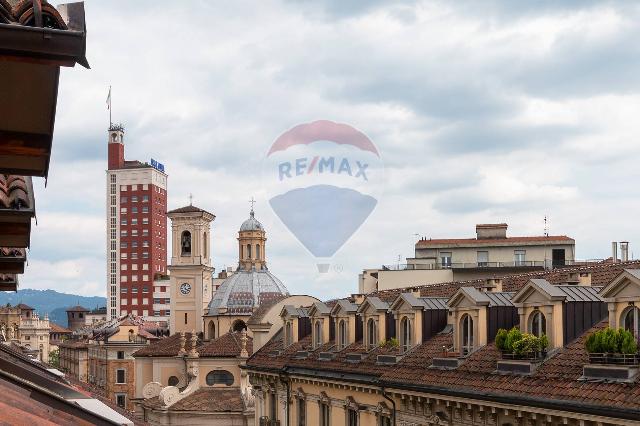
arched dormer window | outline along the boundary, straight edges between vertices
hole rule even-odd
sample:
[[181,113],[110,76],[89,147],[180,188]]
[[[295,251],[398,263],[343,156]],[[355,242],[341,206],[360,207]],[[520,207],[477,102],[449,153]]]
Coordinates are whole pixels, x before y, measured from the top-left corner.
[[624,329],[633,333],[636,339],[640,339],[640,309],[635,306],[630,306],[623,312],[621,320],[621,325]]
[[184,256],[190,256],[192,251],[191,250],[191,233],[188,231],[183,231],[181,235],[181,255]]
[[466,314],[462,317],[460,325],[461,341],[461,352],[463,356],[470,353],[473,348],[474,343],[474,339],[473,320],[470,315]]
[[323,341],[322,338],[322,324],[320,321],[316,321],[314,325],[314,347],[317,348],[321,346]]
[[247,326],[245,322],[241,320],[237,319],[233,324],[232,329],[235,332],[240,332],[244,330],[247,330]]
[[401,339],[400,343],[401,347],[401,351],[404,352],[408,351],[411,347],[412,343],[412,339],[411,335],[412,333],[411,326],[411,320],[407,317],[403,317],[400,324],[400,335]]
[[215,325],[213,321],[210,321],[209,324],[208,329],[209,327],[208,334],[209,339],[215,339]]
[[543,313],[536,309],[531,315],[530,319],[529,332],[537,337],[539,337],[546,333],[546,319]]
[[369,349],[372,349],[376,347],[378,339],[377,325],[374,319],[372,318],[367,321],[367,344]]
[[338,335],[339,347],[340,349],[344,349],[347,345],[348,340],[347,337],[347,325],[345,320],[341,320],[339,323],[338,330]]

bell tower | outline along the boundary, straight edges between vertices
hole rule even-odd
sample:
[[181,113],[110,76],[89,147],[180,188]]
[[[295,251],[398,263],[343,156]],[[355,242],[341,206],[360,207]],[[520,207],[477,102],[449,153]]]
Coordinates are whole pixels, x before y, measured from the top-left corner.
[[238,269],[246,271],[257,270],[267,270],[265,250],[266,240],[267,240],[265,231],[261,223],[255,218],[255,214],[252,206],[250,213],[250,217],[241,225],[238,235],[239,259],[239,264]]
[[172,237],[172,250],[171,263],[168,267],[170,274],[171,307],[170,312],[170,333],[180,332],[203,331],[203,314],[212,296],[212,280],[213,268],[211,263],[210,242],[210,224],[215,219],[214,215],[192,205],[169,211],[166,215],[171,219]]

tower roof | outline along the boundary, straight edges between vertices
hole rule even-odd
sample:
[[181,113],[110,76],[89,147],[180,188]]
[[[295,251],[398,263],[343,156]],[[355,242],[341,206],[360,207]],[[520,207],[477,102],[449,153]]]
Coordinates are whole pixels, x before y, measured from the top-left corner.
[[242,223],[241,227],[240,228],[240,232],[247,231],[264,231],[264,229],[262,225],[255,217],[253,209],[252,209],[250,213],[250,217]]
[[205,210],[195,206],[191,205],[189,205],[169,211],[168,210],[167,214],[191,213],[205,213],[215,217],[212,213],[208,212]]

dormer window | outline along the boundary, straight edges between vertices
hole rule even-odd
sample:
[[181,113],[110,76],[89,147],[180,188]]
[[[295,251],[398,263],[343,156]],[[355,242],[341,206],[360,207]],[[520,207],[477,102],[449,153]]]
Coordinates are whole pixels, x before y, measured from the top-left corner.
[[378,340],[378,333],[376,321],[372,318],[367,321],[367,345],[368,349],[372,349],[376,347]]
[[347,335],[347,324],[345,320],[340,320],[338,328],[338,335],[339,349],[344,349],[347,345],[348,340]]
[[529,332],[535,336],[540,337],[546,334],[546,319],[543,313],[536,309],[531,315],[530,319]]
[[292,330],[292,326],[291,322],[288,321],[285,326],[285,346],[287,346],[291,345],[293,341]]
[[630,306],[623,312],[621,320],[621,326],[626,330],[632,332],[636,339],[640,339],[640,309],[635,306]]
[[474,344],[474,337],[473,320],[469,314],[464,314],[461,320],[461,326],[462,340],[461,351],[462,355],[466,355],[472,351]]
[[411,348],[412,342],[412,327],[411,320],[407,317],[403,317],[400,324],[400,337],[401,339],[400,344],[402,352],[406,352]]

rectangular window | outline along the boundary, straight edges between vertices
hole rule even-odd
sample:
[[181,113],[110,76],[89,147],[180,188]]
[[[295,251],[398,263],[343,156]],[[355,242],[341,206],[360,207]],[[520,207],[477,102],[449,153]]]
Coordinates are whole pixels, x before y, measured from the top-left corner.
[[170,298],[165,298],[165,304],[170,304]]
[[143,190],[148,190],[148,184],[143,184],[142,187]]
[[121,185],[120,188],[121,191],[125,191],[126,193],[127,189],[127,185]]
[[126,237],[128,235],[127,230],[121,230],[121,237]]
[[143,264],[142,270],[148,270],[149,268],[149,264],[145,264],[147,263]]
[[121,259],[127,259],[128,255],[127,253],[121,253]]
[[123,248],[127,248],[128,246],[127,242],[121,242],[120,247]]
[[116,394],[116,402],[118,406],[122,408],[126,408],[126,394]]
[[136,253],[132,253],[131,255],[131,259],[138,259],[138,254]]
[[112,227],[115,227],[117,224],[117,218],[113,217],[110,219],[110,223]]
[[135,214],[136,213],[138,213],[138,207],[132,207],[131,212]]
[[112,207],[111,206],[110,211],[111,216],[116,216],[117,212],[116,207]]
[[137,225],[138,223],[138,219],[136,218],[132,218],[131,221],[131,225]]
[[306,426],[306,402],[304,399],[300,398],[299,397],[297,406],[298,418],[298,426]]
[[126,214],[127,212],[127,208],[125,207],[121,207],[120,213],[122,214]]
[[480,267],[487,267],[488,265],[489,259],[489,255],[488,251],[477,251],[477,265]]
[[132,298],[131,300],[131,304],[134,306],[138,305],[138,299],[136,298]]
[[391,417],[387,415],[381,415],[379,419],[379,426],[390,426],[392,425],[391,421]]
[[116,197],[117,196],[113,195],[109,198],[111,198],[111,203],[109,203],[113,206],[116,205]]
[[132,241],[131,246],[133,248],[137,248],[138,246],[138,241]]
[[156,310],[154,310],[153,313],[153,315],[157,317],[158,316],[160,316],[160,311]]
[[127,281],[127,276],[121,276],[120,279],[122,283],[126,283]]
[[136,288],[132,288],[132,293],[136,294],[138,293],[138,289]]
[[145,225],[149,223],[149,219],[148,217],[144,217],[142,220],[142,224],[146,224]]
[[117,233],[115,229],[113,229],[110,231],[111,237],[111,239],[116,239]]
[[143,206],[142,209],[142,213],[148,213],[149,211],[149,210],[148,206]]
[[111,174],[110,177],[110,182],[112,183],[116,183],[116,176],[115,174]]
[[162,303],[160,298],[155,298],[153,299],[154,303],[155,304],[160,304]]
[[112,184],[110,189],[111,195],[115,195],[117,191],[116,186],[115,184]]
[[347,426],[358,426],[358,411],[353,409],[349,409],[348,411],[347,409]]
[[514,250],[514,261],[516,266],[524,266],[526,261],[526,250]]
[[149,230],[147,229],[143,229],[142,234],[142,236],[148,236],[149,234]]
[[143,240],[142,247],[149,247],[149,242],[150,241],[146,240],[144,242]]
[[148,202],[149,200],[149,196],[147,195],[143,195],[142,198],[142,202]]
[[125,359],[125,352],[123,351],[117,351],[117,359]]
[[145,286],[143,286],[143,291],[141,292],[145,293],[149,293],[149,287]]
[[[142,300],[142,304],[144,305],[148,305],[149,301],[149,299],[147,298],[143,298]],[[148,314],[143,314],[146,315]]]
[[126,218],[122,218],[121,221],[121,225],[127,225],[127,220]]
[[120,199],[120,203],[123,204],[127,203],[128,200],[127,197],[121,197]]
[[116,252],[111,252],[110,257],[111,257],[111,261],[116,261],[117,259]]
[[121,287],[121,293],[126,294],[127,292],[127,288]]
[[319,421],[320,426],[330,426],[330,408],[328,403],[320,403],[320,423]]
[[452,264],[452,253],[450,252],[441,252],[440,255],[441,262],[441,266],[445,268],[450,268]]
[[132,270],[138,270],[138,265],[136,264],[132,264]]
[[131,276],[131,281],[133,282],[137,282],[138,280],[138,275],[135,275],[135,274]]
[[165,316],[169,317],[170,315],[170,310],[166,310],[165,312]]
[[149,253],[147,252],[143,252],[142,254],[142,258],[146,259],[149,258]]
[[145,281],[149,281],[149,275],[143,275],[143,276],[142,280]]
[[133,203],[137,203],[138,201],[138,197],[136,196],[132,196],[131,198],[131,202]]
[[126,264],[121,264],[121,270],[126,271],[128,269],[128,265]]
[[132,232],[132,234],[130,235],[134,236],[138,236],[138,231],[137,229],[133,229]]

